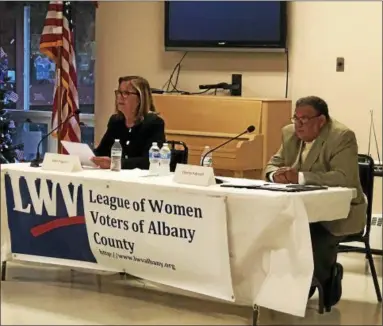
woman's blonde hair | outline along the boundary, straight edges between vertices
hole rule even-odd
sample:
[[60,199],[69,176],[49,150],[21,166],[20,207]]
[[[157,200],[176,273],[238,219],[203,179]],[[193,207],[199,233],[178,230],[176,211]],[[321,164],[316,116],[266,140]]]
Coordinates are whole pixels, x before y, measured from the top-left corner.
[[[145,78],[138,76],[127,76],[123,77],[120,77],[118,81],[119,87],[122,82],[130,82],[132,87],[138,94],[139,99],[139,103],[136,112],[136,122],[143,120],[144,116],[150,113],[154,113],[156,112],[149,83]],[[119,114],[123,114],[118,109],[116,101],[116,112]]]

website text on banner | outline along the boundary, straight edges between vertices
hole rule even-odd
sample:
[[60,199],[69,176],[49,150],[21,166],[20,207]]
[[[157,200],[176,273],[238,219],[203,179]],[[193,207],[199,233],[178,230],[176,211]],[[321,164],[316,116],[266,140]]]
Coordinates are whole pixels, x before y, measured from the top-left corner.
[[12,253],[97,263],[100,268],[114,268],[151,281],[202,294],[234,302],[233,289],[230,268],[226,216],[226,199],[222,196],[210,196],[178,192],[174,189],[161,191],[145,186],[98,180],[68,179],[64,177],[48,179],[28,174],[24,176],[11,171],[5,177],[8,219],[11,237]]

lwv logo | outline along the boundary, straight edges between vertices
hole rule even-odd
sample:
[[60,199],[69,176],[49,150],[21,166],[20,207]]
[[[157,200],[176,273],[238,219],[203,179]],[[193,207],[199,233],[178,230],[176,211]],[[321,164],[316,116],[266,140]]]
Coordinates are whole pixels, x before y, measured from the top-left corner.
[[73,198],[71,195],[69,188],[69,183],[65,184],[63,182],[51,181],[51,191],[49,191],[48,181],[44,179],[40,179],[40,188],[38,193],[36,182],[36,179],[28,177],[22,177],[25,179],[30,198],[22,198],[20,190],[20,176],[10,176],[14,200],[14,210],[25,213],[31,213],[31,206],[33,206],[36,215],[42,215],[43,207],[45,207],[46,211],[49,216],[57,216],[57,190],[60,189],[62,194],[68,216],[77,216],[77,204],[79,184],[73,184]]
[[[36,236],[54,229],[65,226],[76,224],[84,224],[84,216],[77,216],[78,199],[80,190],[80,184],[68,183],[63,180],[59,181],[42,179],[37,179],[29,176],[25,177],[14,175],[9,175],[14,201],[14,205],[13,210],[22,213],[31,214],[33,208],[35,215],[43,215],[43,211],[44,207],[47,215],[53,217],[57,217],[57,211],[58,205],[64,205],[66,210],[67,216],[53,219],[48,222],[33,228],[31,232]],[[23,183],[24,189],[19,188]],[[59,191],[61,194],[60,199],[58,195]]]

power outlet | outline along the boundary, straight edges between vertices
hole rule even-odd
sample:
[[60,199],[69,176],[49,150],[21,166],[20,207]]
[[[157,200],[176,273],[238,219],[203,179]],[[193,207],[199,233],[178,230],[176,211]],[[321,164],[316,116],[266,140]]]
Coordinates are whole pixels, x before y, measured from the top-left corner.
[[336,58],[336,71],[339,72],[344,72],[345,68],[345,61],[343,57],[340,57]]

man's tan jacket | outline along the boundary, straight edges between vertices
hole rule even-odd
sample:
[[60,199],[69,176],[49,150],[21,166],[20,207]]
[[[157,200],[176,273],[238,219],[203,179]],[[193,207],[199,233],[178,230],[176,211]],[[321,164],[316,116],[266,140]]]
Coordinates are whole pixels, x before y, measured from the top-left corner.
[[294,125],[288,125],[282,129],[282,144],[279,150],[271,159],[267,165],[265,171],[266,178],[271,173],[284,166],[296,168],[298,171],[303,172],[305,184],[316,185],[326,185],[326,186],[355,188],[357,191],[357,196],[352,201],[348,218],[329,222],[323,222],[323,225],[334,235],[339,236],[358,233],[362,231],[366,222],[366,215],[367,203],[359,179],[358,156],[358,146],[354,132],[342,124],[334,120],[330,119],[322,129],[320,134],[314,142],[303,164],[300,159],[303,147],[303,143],[295,134]]

